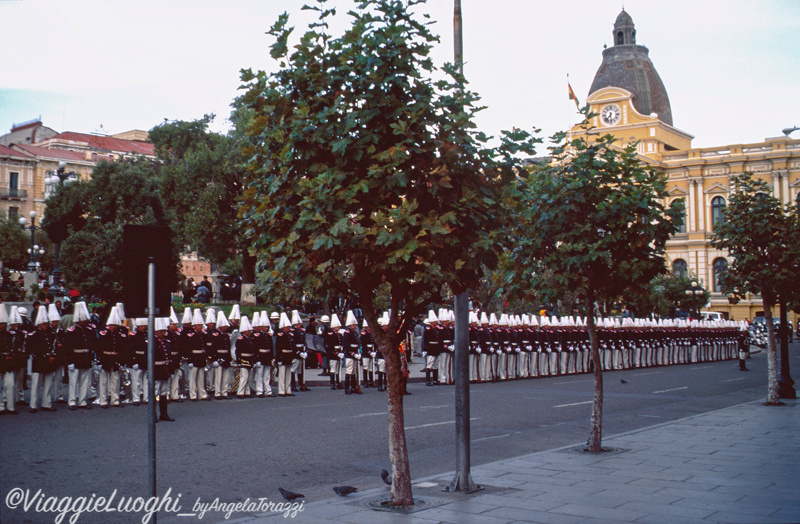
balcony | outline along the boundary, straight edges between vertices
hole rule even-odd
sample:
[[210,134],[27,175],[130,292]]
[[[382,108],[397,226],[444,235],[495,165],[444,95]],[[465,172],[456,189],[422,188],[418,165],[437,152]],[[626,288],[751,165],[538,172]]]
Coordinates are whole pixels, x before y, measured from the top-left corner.
[[15,188],[0,188],[0,199],[5,200],[26,200],[28,196],[27,190],[23,190]]

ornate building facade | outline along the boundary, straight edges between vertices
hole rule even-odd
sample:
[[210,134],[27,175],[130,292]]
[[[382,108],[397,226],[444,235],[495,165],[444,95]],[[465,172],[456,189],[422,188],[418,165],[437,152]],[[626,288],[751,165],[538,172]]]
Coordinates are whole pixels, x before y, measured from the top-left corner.
[[580,126],[572,128],[573,137],[602,133],[615,135],[620,146],[636,143],[641,160],[668,176],[669,201],[683,199],[686,210],[683,227],[667,244],[667,262],[672,272],[696,277],[712,294],[708,310],[721,312],[735,319],[751,319],[763,312],[759,297],[749,296],[733,305],[719,282],[719,275],[728,265],[728,253],[714,248],[711,243],[715,225],[732,192],[730,176],[749,171],[772,186],[775,197],[785,204],[795,204],[800,192],[800,141],[786,136],[766,139],[762,142],[751,144],[734,144],[708,148],[691,148],[693,136],[673,126],[673,116],[666,90],[648,55],[648,48],[636,44],[635,26],[629,14],[623,10],[614,22],[613,45],[603,51],[603,61],[596,74],[587,101],[595,115],[588,131]]

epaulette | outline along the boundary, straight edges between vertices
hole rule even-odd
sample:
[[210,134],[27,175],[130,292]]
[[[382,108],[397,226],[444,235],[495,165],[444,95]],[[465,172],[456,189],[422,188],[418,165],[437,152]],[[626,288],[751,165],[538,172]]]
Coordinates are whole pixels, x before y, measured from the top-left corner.
[[240,336],[239,335],[238,340],[244,339],[244,336]]
[[76,326],[70,326],[68,329],[68,331],[74,331]]
[[105,330],[103,330],[98,334],[102,335],[106,335],[107,331]]

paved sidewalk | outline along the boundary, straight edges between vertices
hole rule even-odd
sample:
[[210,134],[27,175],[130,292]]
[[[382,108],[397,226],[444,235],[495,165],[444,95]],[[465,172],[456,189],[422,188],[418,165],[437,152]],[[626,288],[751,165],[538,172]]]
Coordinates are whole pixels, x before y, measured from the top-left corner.
[[[800,522],[800,407],[795,399],[779,407],[768,407],[757,401],[605,438],[603,444],[614,451],[598,455],[582,453],[577,445],[541,452],[471,468],[473,480],[486,488],[470,495],[441,491],[453,479],[453,472],[415,481],[414,497],[422,508],[405,514],[372,509],[388,498],[388,487],[305,504],[303,511],[295,516],[294,522],[379,523],[411,522],[418,523],[503,523],[522,522],[563,523],[592,522],[681,523],[685,522],[766,523]],[[241,523],[263,524],[287,521],[282,515],[267,514],[234,520]]]

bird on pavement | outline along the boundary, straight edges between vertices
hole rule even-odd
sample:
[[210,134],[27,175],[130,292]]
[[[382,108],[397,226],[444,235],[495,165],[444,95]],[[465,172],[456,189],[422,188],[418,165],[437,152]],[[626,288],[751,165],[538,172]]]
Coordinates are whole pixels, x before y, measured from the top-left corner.
[[343,497],[358,491],[356,487],[350,486],[334,486],[333,489],[338,495]]
[[620,382],[623,384],[627,384],[628,382],[626,380],[622,379],[620,379]]
[[286,500],[290,502],[294,501],[296,499],[300,498],[304,498],[303,494],[296,493],[286,490],[282,488],[278,488],[280,493],[284,498]]
[[392,480],[389,473],[385,468],[381,472],[381,477],[384,483],[388,485],[392,485]]

